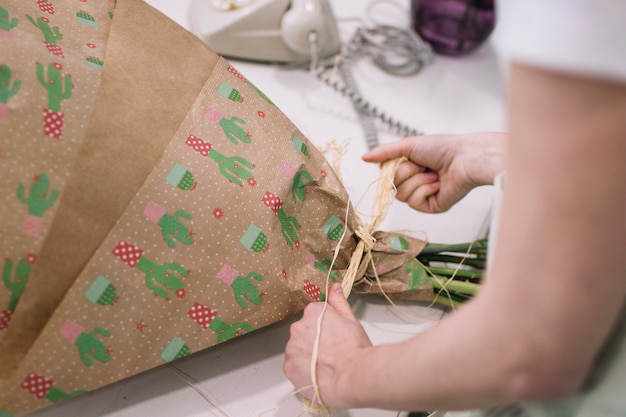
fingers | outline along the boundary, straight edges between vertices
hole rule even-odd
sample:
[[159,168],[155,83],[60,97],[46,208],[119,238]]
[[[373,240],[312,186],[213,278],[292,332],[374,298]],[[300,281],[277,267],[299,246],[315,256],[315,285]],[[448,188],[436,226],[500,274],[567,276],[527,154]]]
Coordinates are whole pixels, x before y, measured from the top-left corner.
[[333,284],[330,289],[328,297],[328,302],[330,306],[332,306],[339,315],[353,322],[358,322],[352,311],[351,307],[345,298],[343,294],[342,288],[340,284]]
[[408,179],[416,175],[424,172],[425,168],[410,161],[405,161],[398,165],[395,173],[394,182],[396,186],[400,185]]
[[431,196],[438,192],[440,188],[440,184],[437,173],[433,172],[426,172],[424,168],[411,162],[404,162],[398,166],[394,181],[397,189],[396,198],[400,201],[408,203],[411,207],[416,208],[420,207]]
[[362,159],[367,162],[382,162],[404,156],[408,156],[411,148],[414,137],[409,137],[399,141],[383,144],[363,155]]
[[416,210],[427,213],[434,213],[443,212],[442,208],[438,206],[436,199],[432,198],[440,189],[440,182],[435,182],[423,185],[416,189],[404,200],[408,205]]

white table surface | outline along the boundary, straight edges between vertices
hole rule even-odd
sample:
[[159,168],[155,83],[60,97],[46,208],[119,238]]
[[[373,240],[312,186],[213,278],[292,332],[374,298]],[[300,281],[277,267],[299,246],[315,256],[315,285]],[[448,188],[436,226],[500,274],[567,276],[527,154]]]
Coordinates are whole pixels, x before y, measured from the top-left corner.
[[[37,412],[33,416],[185,417],[221,416],[236,417],[293,417],[304,415],[300,401],[290,383],[282,374],[283,350],[288,337],[289,325],[295,317],[182,359],[173,365],[193,379],[198,390],[210,398],[213,404],[164,366]],[[386,74],[365,60],[358,61],[353,72],[363,95],[389,114],[427,133],[457,133],[504,130],[504,101],[498,64],[494,50],[495,34],[488,42],[472,54],[459,58],[437,57],[415,77],[396,77]],[[350,103],[303,70],[286,70],[278,66],[230,60],[235,67],[264,91],[315,145],[322,146],[333,140],[346,145],[347,151],[342,160],[342,176],[353,203],[361,202],[357,209],[367,216],[373,190],[369,185],[378,177],[378,166],[361,161],[360,157],[367,149],[360,126]],[[475,190],[447,213],[432,215],[417,213],[399,202],[395,202],[380,230],[410,230],[427,236],[429,240],[442,243],[460,242],[477,238],[486,230],[491,202],[491,187],[482,187]],[[374,344],[388,343],[406,339],[442,316],[442,310],[409,303],[399,303],[395,308],[380,297],[351,295],[350,302]],[[402,9],[377,6],[377,23],[367,17],[365,0],[331,0],[343,39],[351,35],[355,25],[348,20],[357,16],[367,25],[386,23],[409,26],[408,0],[395,0]],[[189,30],[189,7],[192,0],[145,0]],[[399,411],[361,410],[335,410],[336,417],[388,417],[402,415]],[[380,142],[399,139],[390,133],[380,132]]]

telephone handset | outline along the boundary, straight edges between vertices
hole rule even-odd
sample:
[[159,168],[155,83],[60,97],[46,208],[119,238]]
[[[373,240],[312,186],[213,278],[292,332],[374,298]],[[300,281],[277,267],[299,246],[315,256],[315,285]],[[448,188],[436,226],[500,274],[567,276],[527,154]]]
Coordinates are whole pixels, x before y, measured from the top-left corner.
[[[234,0],[193,0],[191,4],[191,30],[213,50],[226,57],[248,60],[280,63],[307,62],[311,60],[311,47],[315,45],[317,57],[324,59],[340,53],[341,42],[333,13],[327,0],[251,0],[239,6]],[[220,7],[220,3],[225,3],[227,7]]]

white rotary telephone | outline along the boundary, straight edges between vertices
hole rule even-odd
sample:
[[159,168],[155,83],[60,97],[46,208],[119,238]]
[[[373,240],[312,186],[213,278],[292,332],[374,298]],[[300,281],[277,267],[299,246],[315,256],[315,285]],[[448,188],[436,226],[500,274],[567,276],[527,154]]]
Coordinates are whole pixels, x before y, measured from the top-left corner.
[[212,49],[225,57],[256,61],[281,63],[304,62],[310,61],[314,47],[316,56],[323,59],[340,53],[341,42],[333,13],[328,0],[191,0],[191,31]]

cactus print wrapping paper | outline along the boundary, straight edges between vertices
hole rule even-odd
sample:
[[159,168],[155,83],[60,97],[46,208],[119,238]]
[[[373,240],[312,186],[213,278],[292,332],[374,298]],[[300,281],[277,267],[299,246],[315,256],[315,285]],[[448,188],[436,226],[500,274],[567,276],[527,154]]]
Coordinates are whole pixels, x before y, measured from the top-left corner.
[[[0,386],[17,366],[80,272],[148,176],[195,100],[216,63],[219,56],[199,42],[197,38],[140,0],[119,2],[115,7],[115,20],[111,26],[107,43],[106,64],[101,71],[100,89],[95,98],[83,140],[74,160],[64,163],[72,170],[55,206],[55,213],[43,244],[30,268],[28,282],[11,317],[10,326],[1,331],[0,340]],[[177,68],[182,62],[186,66],[184,77],[170,68]],[[0,283],[0,297],[7,289]],[[146,27],[160,28],[147,34]],[[8,253],[2,251],[1,256],[10,258]],[[27,140],[19,134],[15,140]],[[175,37],[176,48],[170,48]],[[38,122],[33,128],[38,131]]]
[[[40,255],[70,178],[72,166],[85,139],[88,122],[101,79],[114,1],[85,2],[78,0],[57,1],[41,0],[0,1],[0,173],[0,261],[2,265],[2,280],[0,287],[0,384],[17,365],[11,352],[28,348],[25,335],[33,329],[36,315],[19,316],[30,309],[26,299],[33,286],[33,277]],[[65,292],[75,277],[65,280],[46,279],[40,292],[53,292],[58,288]],[[41,311],[49,299],[36,303]]]
[[[78,395],[267,326],[301,310],[308,302],[324,300],[328,281],[340,281],[358,241],[356,214],[352,211],[347,192],[326,159],[255,84],[220,57],[201,86],[199,94],[149,173],[97,246],[32,345],[0,389],[0,412],[20,415]],[[420,299],[432,298],[432,288],[423,279],[424,272],[415,267],[414,259],[426,243],[406,236],[377,232],[373,253],[377,271],[365,270],[366,278],[378,273],[387,293],[400,293]],[[155,13],[140,0],[117,0],[111,36],[135,21],[132,16],[152,17],[163,22],[158,28],[169,27],[168,19]],[[117,97],[108,95],[106,78],[97,96],[114,107]],[[378,289],[373,279],[362,281],[356,289],[367,293]],[[167,36],[167,49],[178,50],[183,37]],[[110,154],[105,157],[112,171],[123,161]],[[331,271],[331,262],[337,244],[341,246]],[[138,117],[134,122],[140,125],[148,119]],[[61,235],[54,244],[64,246]],[[45,294],[47,288],[39,287],[37,292]],[[99,181],[92,176],[81,181]],[[94,184],[96,190],[108,184]],[[164,93],[166,101],[174,92]],[[74,170],[71,181],[78,181]]]

